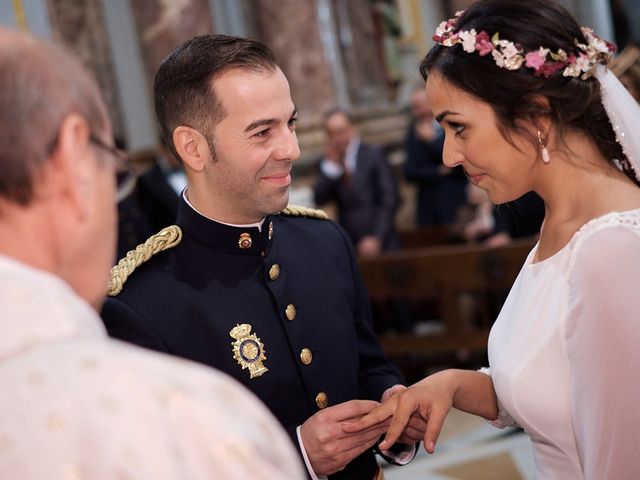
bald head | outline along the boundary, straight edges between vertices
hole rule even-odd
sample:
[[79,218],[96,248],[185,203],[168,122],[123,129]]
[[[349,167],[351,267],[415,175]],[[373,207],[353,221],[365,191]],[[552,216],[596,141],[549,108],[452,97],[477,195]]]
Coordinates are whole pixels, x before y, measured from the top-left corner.
[[104,131],[108,124],[106,111],[95,82],[77,60],[60,48],[15,31],[0,29],[0,198],[24,205],[28,204],[33,194],[33,180],[39,169],[56,148],[58,129],[63,119],[70,113],[77,113],[85,119],[93,131]]
[[327,140],[333,147],[337,153],[341,156],[345,154],[348,144],[357,134],[357,129],[348,113],[341,110],[336,110],[329,113],[325,118],[325,131],[327,136]]

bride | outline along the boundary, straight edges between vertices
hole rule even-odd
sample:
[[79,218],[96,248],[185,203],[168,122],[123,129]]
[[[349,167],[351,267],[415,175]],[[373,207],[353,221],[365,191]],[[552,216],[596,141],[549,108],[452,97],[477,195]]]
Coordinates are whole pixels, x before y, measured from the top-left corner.
[[487,418],[499,426],[520,425],[532,438],[538,479],[631,479],[640,476],[640,444],[636,439],[640,426],[640,168],[640,107],[606,66],[616,48],[576,22],[568,12],[550,0],[483,0],[439,26],[434,39],[437,44],[420,65],[430,104],[446,135],[443,158],[445,166],[462,166],[471,182],[487,192],[494,204],[505,203],[534,190],[545,201],[545,218],[538,243],[531,251],[491,332],[488,347],[490,369],[475,371],[447,370],[428,377],[393,397],[361,420],[343,426],[344,431],[356,431],[394,416],[381,449],[391,446],[413,414],[428,420],[424,448],[432,454],[446,414],[453,407]]

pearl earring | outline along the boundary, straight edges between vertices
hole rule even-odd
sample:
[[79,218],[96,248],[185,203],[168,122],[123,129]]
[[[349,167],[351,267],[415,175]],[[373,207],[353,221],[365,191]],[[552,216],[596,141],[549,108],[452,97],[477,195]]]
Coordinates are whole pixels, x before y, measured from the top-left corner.
[[542,139],[541,133],[538,129],[537,133],[541,156],[544,163],[546,164],[550,163],[550,157],[549,152],[545,144]]

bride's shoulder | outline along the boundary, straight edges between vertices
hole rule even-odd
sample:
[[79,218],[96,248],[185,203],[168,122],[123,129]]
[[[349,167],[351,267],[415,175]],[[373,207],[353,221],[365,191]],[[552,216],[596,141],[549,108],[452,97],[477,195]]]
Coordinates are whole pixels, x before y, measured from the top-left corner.
[[572,249],[575,252],[580,250],[586,246],[595,242],[608,249],[616,249],[626,245],[631,246],[636,249],[640,248],[640,208],[631,210],[610,212],[591,220],[583,225],[576,233],[572,239],[571,243]]
[[583,225],[577,232],[582,235],[602,229],[620,227],[618,226],[636,228],[640,228],[640,208],[636,209],[610,212],[593,219]]

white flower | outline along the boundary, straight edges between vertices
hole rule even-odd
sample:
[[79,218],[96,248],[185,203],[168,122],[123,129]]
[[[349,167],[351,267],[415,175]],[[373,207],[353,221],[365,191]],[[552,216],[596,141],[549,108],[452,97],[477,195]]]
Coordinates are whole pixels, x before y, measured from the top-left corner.
[[556,61],[566,62],[568,58],[567,54],[563,49],[559,49],[556,54],[551,53],[551,57]]
[[605,42],[603,40],[594,38],[590,45],[595,47],[598,51],[603,53],[607,53],[609,52],[609,48]]
[[504,66],[504,57],[500,51],[496,49],[493,49],[491,53],[494,59],[497,66],[501,68],[505,67]]
[[546,57],[549,51],[549,49],[547,48],[540,47],[538,53],[540,57],[544,60],[546,60]]
[[577,64],[569,64],[563,71],[563,76],[568,77],[577,77],[580,75],[581,71]]
[[444,36],[448,31],[448,26],[446,21],[444,21],[440,23],[436,30],[436,35],[440,36]]
[[589,28],[583,27],[582,31],[586,38],[588,42],[588,46],[602,53],[609,53],[609,48],[606,42],[593,34],[593,30]]
[[503,54],[506,58],[510,58],[520,53],[520,52],[512,42],[502,40],[498,42],[499,44],[502,48],[501,50]]
[[576,60],[576,66],[580,71],[584,72],[588,71],[591,67],[590,61],[588,56],[584,54],[580,54]]
[[519,54],[516,54],[510,57],[506,58],[505,59],[504,64],[504,68],[508,69],[509,70],[516,70],[520,68],[524,60],[523,56]]
[[462,46],[465,52],[469,53],[473,53],[475,51],[476,37],[476,29],[472,29],[469,31],[461,31],[458,33],[460,38],[462,41]]

